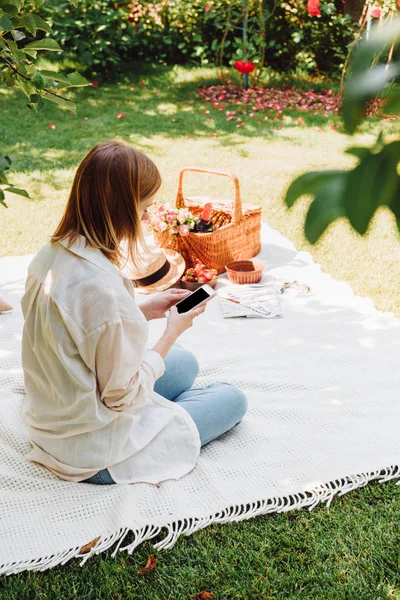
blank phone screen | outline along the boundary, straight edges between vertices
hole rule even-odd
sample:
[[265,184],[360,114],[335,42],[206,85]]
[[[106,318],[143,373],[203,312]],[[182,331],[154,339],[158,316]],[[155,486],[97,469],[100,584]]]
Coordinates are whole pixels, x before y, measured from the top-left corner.
[[189,296],[180,302],[176,305],[178,313],[183,313],[188,311],[192,309],[200,303],[209,298],[210,294],[209,294],[202,288],[200,288],[194,292]]

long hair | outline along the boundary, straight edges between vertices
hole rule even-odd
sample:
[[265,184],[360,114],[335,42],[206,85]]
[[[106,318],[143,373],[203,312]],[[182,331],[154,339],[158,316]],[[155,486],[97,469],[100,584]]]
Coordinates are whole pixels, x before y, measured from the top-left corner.
[[154,162],[144,154],[119,141],[105,141],[92,148],[80,163],[74,178],[69,198],[62,218],[51,239],[52,243],[68,238],[72,244],[80,234],[85,237],[88,244],[100,250],[113,263],[120,269],[128,257],[135,266],[141,263],[138,248],[139,243],[146,248],[141,225],[141,203],[155,194],[161,186],[161,176]]

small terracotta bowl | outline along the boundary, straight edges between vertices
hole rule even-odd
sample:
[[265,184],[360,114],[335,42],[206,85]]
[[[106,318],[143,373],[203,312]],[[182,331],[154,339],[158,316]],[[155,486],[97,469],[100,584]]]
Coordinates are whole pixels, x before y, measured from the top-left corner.
[[195,291],[200,287],[207,284],[211,286],[209,287],[215,288],[216,285],[218,281],[218,277],[215,279],[204,283],[196,282],[183,281],[180,278],[180,282],[181,288],[186,289],[191,291]]
[[243,261],[235,261],[227,265],[226,268],[227,276],[232,283],[239,284],[250,284],[257,283],[261,280],[265,264],[254,261],[245,260]]

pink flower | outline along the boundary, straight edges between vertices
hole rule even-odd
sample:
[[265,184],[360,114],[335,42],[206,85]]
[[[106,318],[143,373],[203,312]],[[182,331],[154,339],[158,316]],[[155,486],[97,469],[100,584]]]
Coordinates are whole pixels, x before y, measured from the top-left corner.
[[163,221],[160,220],[156,221],[156,228],[160,231],[162,232],[168,229],[168,224]]
[[49,128],[52,130],[55,130],[56,129],[56,125],[54,124],[49,124]]
[[181,225],[180,226],[178,231],[179,233],[179,235],[184,236],[188,235],[190,231],[188,225],[183,224]]
[[84,117],[83,120],[87,121],[88,119],[88,117]]
[[206,5],[205,7],[205,11],[206,13],[210,12],[211,8],[211,7],[210,5]]
[[209,111],[208,109],[204,111],[204,114],[209,114],[210,113],[210,109]]
[[117,118],[120,119],[124,118],[124,116],[125,116],[123,112],[119,113],[117,116]]
[[381,12],[382,12],[380,8],[376,7],[371,11],[371,16],[376,19],[379,19],[381,16]]

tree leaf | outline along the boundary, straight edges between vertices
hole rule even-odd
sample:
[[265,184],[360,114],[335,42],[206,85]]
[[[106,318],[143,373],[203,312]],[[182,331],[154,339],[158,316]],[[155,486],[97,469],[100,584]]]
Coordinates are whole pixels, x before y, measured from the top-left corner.
[[0,4],[1,10],[9,16],[15,17],[13,16],[18,16],[18,8],[14,5],[9,3],[7,4],[3,4],[1,1]]
[[0,31],[9,31],[13,30],[13,25],[9,17],[8,16],[3,14],[0,18]]
[[6,203],[4,197],[5,199],[5,196],[2,190],[0,188],[0,204],[4,206],[5,208],[9,208],[8,207]]
[[189,596],[194,600],[206,600],[214,598],[214,594],[212,592],[204,591],[204,590],[196,594]]
[[92,548],[96,546],[97,542],[99,541],[101,536],[99,536],[80,548],[80,554],[84,554],[89,552]]
[[28,13],[27,13],[18,18],[16,27],[23,27],[27,29],[31,32],[33,36],[36,36],[36,24],[34,19],[32,15]]
[[41,90],[46,87],[46,83],[45,79],[41,73],[40,71],[37,71],[32,78],[32,82],[35,87],[37,90]]
[[338,218],[346,216],[345,209],[342,198],[346,178],[348,171],[342,171],[334,177],[327,181],[318,190],[313,201],[310,205],[305,221],[304,230],[307,239],[311,244],[315,244],[331,223]]
[[15,80],[15,85],[19,87],[29,99],[31,95],[36,93],[36,90],[32,84],[28,81],[16,75]]
[[354,53],[351,63],[351,71],[356,75],[364,72],[369,69],[375,58],[381,54],[383,50],[388,49],[394,44],[395,47],[400,44],[400,18],[396,16],[390,23],[386,23],[384,27],[380,28],[378,23],[371,28],[370,35],[362,41]]
[[362,159],[366,158],[371,154],[371,150],[369,148],[363,147],[350,147],[345,150],[345,153],[356,156],[358,158],[362,160]]
[[34,36],[36,35],[36,29],[42,30],[48,33],[52,32],[50,25],[43,19],[37,15],[31,13],[27,13],[18,18],[21,25],[27,28],[31,31]]
[[25,53],[26,50],[37,50],[58,51],[62,51],[58,43],[54,40],[50,38],[43,38],[42,40],[38,40],[31,43],[26,46],[22,49]]
[[367,72],[355,75],[349,80],[344,97],[342,107],[342,114],[345,127],[350,134],[353,134],[360,123],[364,119],[368,102],[377,96],[389,82],[393,80],[400,72],[400,66],[395,64],[385,65],[382,64],[368,70]]
[[41,74],[45,77],[50,80],[57,81],[63,83],[67,85],[70,85],[70,79],[65,75],[56,71],[48,70],[40,70]]
[[286,192],[285,198],[284,200],[288,207],[292,207],[297,199],[304,195],[314,195],[319,189],[322,186],[327,182],[336,176],[343,173],[343,171],[333,170],[327,170],[325,171],[317,172],[317,171],[306,173],[295,179],[290,185]]
[[76,106],[74,102],[70,100],[62,98],[59,96],[46,93],[43,93],[42,97],[47,100],[55,103],[62,107],[71,111],[76,112]]
[[27,191],[25,190],[20,189],[13,186],[9,186],[11,187],[4,188],[4,191],[10,192],[27,198],[31,198],[30,197]]
[[7,178],[4,172],[5,171],[0,170],[0,185],[8,185],[9,183]]
[[15,41],[11,40],[7,40],[7,42],[8,46],[11,51],[13,59],[17,62],[25,60],[25,56],[23,51],[19,49]]
[[392,201],[390,207],[395,217],[399,234],[400,232],[400,181],[399,179],[398,187],[395,194],[393,196]]
[[90,83],[81,75],[77,72],[74,72],[69,74],[68,75],[67,77],[71,87],[81,87],[90,85]]
[[343,196],[343,200],[347,215],[353,228],[361,234],[366,232],[369,224],[377,209],[380,205],[388,203],[397,184],[397,172],[396,168],[398,159],[393,155],[387,153],[386,147],[382,151],[368,156],[362,159],[355,169],[349,171]]
[[141,568],[138,569],[138,574],[144,574],[151,571],[155,568],[157,560],[154,556],[150,555],[149,556],[145,567]]
[[6,155],[4,155],[0,154],[0,171],[4,171],[9,169],[11,165],[11,159]]

